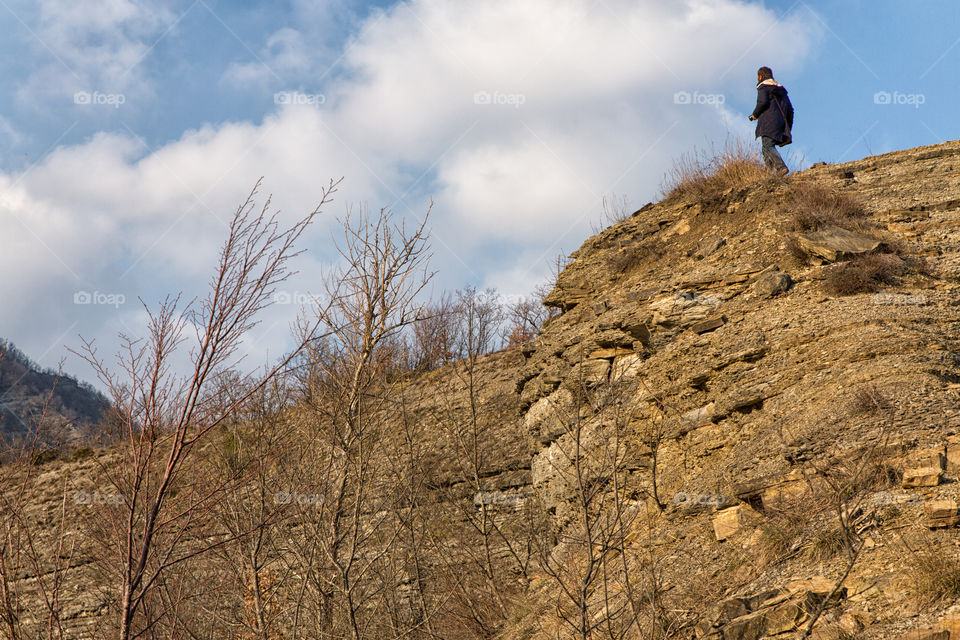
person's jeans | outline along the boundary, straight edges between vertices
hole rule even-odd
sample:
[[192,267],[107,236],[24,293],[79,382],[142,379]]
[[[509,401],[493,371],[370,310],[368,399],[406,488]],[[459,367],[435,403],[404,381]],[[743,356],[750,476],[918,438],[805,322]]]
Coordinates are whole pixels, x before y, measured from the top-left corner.
[[775,139],[764,136],[761,137],[762,143],[762,154],[765,165],[771,170],[776,171],[787,168],[776,146]]

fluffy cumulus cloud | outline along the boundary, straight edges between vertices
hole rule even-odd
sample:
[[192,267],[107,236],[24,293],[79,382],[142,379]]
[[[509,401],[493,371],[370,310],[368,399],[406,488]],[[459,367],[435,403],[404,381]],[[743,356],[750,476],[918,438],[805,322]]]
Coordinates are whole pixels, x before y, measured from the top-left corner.
[[363,30],[350,58],[358,78],[341,88],[337,124],[346,131],[364,130],[376,147],[415,166],[435,162],[439,228],[454,237],[465,227],[476,244],[463,250],[556,241],[565,233],[566,249],[580,240],[603,195],[618,191],[637,198],[652,196],[671,157],[695,145],[748,132],[742,116],[730,117],[734,101],[752,101],[751,79],[759,60],[786,70],[801,62],[816,34],[803,18],[783,20],[755,4],[718,0],[678,2],[532,2],[453,3],[417,2],[398,6]]
[[[638,207],[654,197],[671,159],[690,148],[749,133],[743,112],[752,109],[752,76],[759,63],[787,71],[800,66],[819,36],[814,21],[802,13],[781,17],[757,3],[740,0],[602,0],[496,0],[480,3],[451,0],[410,0],[370,14],[344,46],[335,75],[327,65],[311,67],[310,41],[302,24],[264,36],[263,53],[278,68],[312,72],[323,100],[293,100],[257,121],[211,124],[153,150],[131,132],[100,134],[81,144],[56,150],[32,170],[0,177],[0,214],[7,238],[0,259],[6,272],[19,274],[3,281],[3,333],[39,358],[53,340],[75,345],[76,332],[108,342],[112,331],[141,321],[135,297],[155,300],[167,291],[201,291],[230,213],[261,174],[288,219],[311,208],[329,177],[346,176],[340,199],[308,237],[298,265],[303,272],[286,286],[293,297],[316,291],[323,265],[332,258],[329,227],[348,201],[386,207],[412,219],[423,215],[432,197],[435,262],[440,286],[495,286],[510,294],[524,293],[549,272],[549,262],[558,252],[575,250],[600,216],[602,196],[619,193]],[[291,305],[279,305],[249,342],[256,357],[282,350],[293,313]],[[149,30],[157,17],[140,15],[124,0],[110,0],[102,20]],[[121,306],[73,304],[76,291],[122,293],[126,302]],[[254,66],[235,64],[222,71],[226,81],[262,79]],[[121,40],[109,45],[124,52],[118,69],[140,54]],[[81,47],[79,36],[63,35]]]

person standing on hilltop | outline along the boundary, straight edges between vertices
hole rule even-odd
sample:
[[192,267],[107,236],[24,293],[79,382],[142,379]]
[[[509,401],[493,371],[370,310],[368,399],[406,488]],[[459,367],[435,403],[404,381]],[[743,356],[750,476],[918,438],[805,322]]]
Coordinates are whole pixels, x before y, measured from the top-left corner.
[[787,90],[774,79],[772,70],[765,66],[758,69],[757,80],[758,98],[756,108],[748,119],[757,121],[756,137],[761,138],[763,159],[766,166],[780,176],[784,176],[790,172],[776,147],[792,143],[792,131],[794,111],[789,99]]

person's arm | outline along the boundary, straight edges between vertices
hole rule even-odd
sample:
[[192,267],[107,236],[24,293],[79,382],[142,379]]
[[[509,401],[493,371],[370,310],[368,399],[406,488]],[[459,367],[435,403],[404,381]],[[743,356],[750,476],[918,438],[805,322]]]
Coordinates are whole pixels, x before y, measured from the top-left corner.
[[750,117],[750,120],[756,120],[770,105],[770,92],[764,87],[757,91],[758,93],[757,104],[755,109]]

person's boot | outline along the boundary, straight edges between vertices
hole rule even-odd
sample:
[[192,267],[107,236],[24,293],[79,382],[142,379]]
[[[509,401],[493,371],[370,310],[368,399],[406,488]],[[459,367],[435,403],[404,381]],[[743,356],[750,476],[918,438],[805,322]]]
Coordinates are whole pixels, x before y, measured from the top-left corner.
[[776,171],[776,175],[779,177],[783,177],[787,175],[789,173],[789,169],[785,166],[783,166]]

